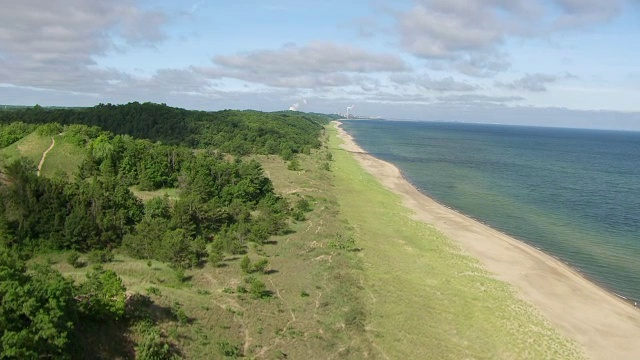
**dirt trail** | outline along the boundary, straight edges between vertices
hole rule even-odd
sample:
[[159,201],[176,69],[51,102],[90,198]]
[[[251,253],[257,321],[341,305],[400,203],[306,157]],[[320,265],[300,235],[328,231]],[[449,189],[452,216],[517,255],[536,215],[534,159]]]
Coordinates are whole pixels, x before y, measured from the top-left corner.
[[47,150],[45,150],[39,163],[37,169],[37,176],[40,176],[41,169],[44,162],[49,151],[52,150],[55,145],[55,140],[53,136],[51,137],[52,141],[52,142],[50,146]]

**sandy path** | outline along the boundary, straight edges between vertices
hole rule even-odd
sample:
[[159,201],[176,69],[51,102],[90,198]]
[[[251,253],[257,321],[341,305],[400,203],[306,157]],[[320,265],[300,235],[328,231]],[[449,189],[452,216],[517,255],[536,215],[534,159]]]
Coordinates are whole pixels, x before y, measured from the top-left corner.
[[50,146],[47,150],[45,150],[37,167],[37,176],[40,176],[41,169],[48,153],[51,149],[52,150],[55,145],[55,140],[53,136],[51,137],[52,141],[52,142]]
[[433,225],[462,247],[467,253],[481,261],[486,269],[494,273],[496,277],[515,286],[522,298],[530,302],[552,323],[556,325],[568,336],[582,345],[587,355],[594,359],[640,359],[640,311],[632,306],[587,280],[565,264],[542,252],[442,205],[421,193],[406,180],[396,166],[369,155],[354,142],[351,136],[339,127],[340,122],[336,122],[339,136],[345,143],[341,146],[346,150],[352,152],[363,168],[372,174],[386,187],[401,196],[404,205],[415,211],[415,218]]

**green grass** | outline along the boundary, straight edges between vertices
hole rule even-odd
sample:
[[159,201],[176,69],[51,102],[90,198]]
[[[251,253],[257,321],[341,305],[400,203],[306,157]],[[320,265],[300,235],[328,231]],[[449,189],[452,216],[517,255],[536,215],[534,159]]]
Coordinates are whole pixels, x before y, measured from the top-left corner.
[[153,191],[147,191],[139,190],[134,186],[129,188],[132,193],[141,200],[145,202],[155,197],[162,197],[168,195],[170,199],[175,200],[179,198],[179,189],[175,188],[164,188]]
[[366,327],[381,356],[390,358],[457,359],[569,359],[582,357],[576,347],[543,319],[532,306],[519,299],[509,285],[497,280],[481,268],[478,261],[462,254],[459,249],[433,227],[413,219],[410,211],[401,205],[399,197],[383,188],[372,176],[364,171],[349,154],[339,148],[339,140],[332,134],[330,144],[335,161],[333,165],[336,176],[336,192],[340,201],[341,217],[348,219],[356,235],[357,245],[363,248],[361,252],[370,317]]
[[[72,144],[65,139],[64,135],[55,135],[55,145],[51,151],[49,151],[41,169],[41,176],[50,177],[57,173],[64,173],[69,179],[75,173],[85,156],[84,149]],[[37,166],[41,159],[44,152],[48,149],[51,144],[51,137],[38,135],[35,131],[15,143],[0,150],[0,166],[11,162],[21,156],[30,159]]]
[[34,165],[38,164],[44,151],[51,145],[51,138],[47,136],[41,136],[33,132],[16,142],[0,150],[0,165],[8,164],[19,157],[23,156],[33,161]]
[[[227,256],[219,267],[207,265],[186,271],[187,281],[181,282],[166,264],[133,259],[120,254],[103,267],[116,271],[123,279],[128,291],[149,293],[157,307],[157,314],[167,313],[177,302],[191,320],[186,324],[171,316],[159,317],[158,325],[167,339],[188,359],[223,359],[220,348],[233,349],[236,345],[247,359],[511,359],[578,358],[579,354],[573,345],[542,320],[532,307],[517,298],[509,286],[492,278],[475,260],[461,254],[455,246],[429,225],[413,220],[409,211],[400,204],[399,197],[386,190],[370,175],[362,170],[351,156],[339,148],[335,132],[328,127],[329,145],[309,155],[299,155],[300,170],[292,172],[278,156],[257,156],[278,192],[292,201],[304,196],[310,203],[312,211],[305,214],[307,220],[289,224],[293,232],[271,238],[269,244],[247,246],[248,254],[252,261],[268,258],[269,274],[254,274],[273,293],[269,299],[256,299],[236,291],[246,278],[239,265],[242,256]],[[39,256],[32,261],[42,261],[49,256],[57,270],[82,282],[90,266],[76,269],[65,263],[66,253]],[[161,195],[174,190],[164,189],[156,192],[136,193],[143,198]],[[123,341],[116,353],[131,352],[131,342]],[[339,249],[350,238],[355,239],[356,250]],[[329,172],[325,167],[329,150],[333,155]],[[134,330],[129,338],[135,340],[140,337]]]
[[56,143],[52,150],[48,153],[41,170],[41,175],[44,176],[50,177],[57,173],[62,173],[66,174],[67,178],[71,179],[73,175],[77,171],[85,156],[85,150],[67,141],[63,135],[56,135],[55,138]]
[[[124,281],[128,291],[146,293],[151,288],[151,297],[160,308],[171,308],[177,301],[192,321],[188,324],[182,324],[175,319],[168,318],[158,323],[170,342],[180,349],[183,357],[191,359],[222,359],[217,343],[239,345],[245,357],[273,359],[286,357],[292,359],[306,358],[313,359],[342,358],[373,352],[364,330],[345,324],[345,319],[358,319],[361,313],[355,305],[364,304],[360,280],[353,269],[358,260],[355,254],[328,249],[327,244],[337,233],[346,231],[344,223],[337,220],[338,204],[332,190],[332,173],[318,170],[320,165],[319,154],[301,157],[302,170],[295,172],[287,170],[287,164],[278,157],[257,156],[271,176],[278,192],[293,200],[303,196],[309,198],[314,210],[306,214],[308,221],[290,223],[293,231],[287,235],[272,237],[270,244],[261,245],[249,244],[248,253],[253,262],[266,257],[269,262],[268,274],[252,274],[265,283],[272,296],[267,299],[254,299],[248,294],[237,294],[237,287],[244,284],[245,275],[239,265],[241,256],[227,256],[220,267],[213,267],[209,264],[187,271],[188,282],[180,282],[168,266],[154,260],[150,268],[145,260],[135,260],[118,253],[113,263],[104,264],[105,268],[114,270]],[[52,254],[38,257],[33,261],[42,261],[48,255],[55,263],[54,267],[81,282],[91,265],[76,270],[65,262],[66,254]]]

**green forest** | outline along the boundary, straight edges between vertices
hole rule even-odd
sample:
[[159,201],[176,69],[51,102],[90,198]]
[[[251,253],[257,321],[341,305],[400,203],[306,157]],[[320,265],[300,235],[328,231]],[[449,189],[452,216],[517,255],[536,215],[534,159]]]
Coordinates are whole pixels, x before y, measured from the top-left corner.
[[[0,326],[4,331],[0,343],[0,358],[81,358],[87,349],[86,331],[104,323],[123,332],[138,326],[135,356],[141,359],[175,358],[179,354],[162,335],[151,314],[152,300],[148,295],[128,292],[121,278],[114,271],[103,268],[117,254],[167,264],[179,278],[185,278],[185,271],[208,263],[215,267],[227,256],[246,254],[248,244],[265,244],[274,235],[287,234],[293,221],[303,220],[310,204],[303,198],[293,201],[277,194],[259,162],[251,157],[257,154],[279,156],[295,168],[300,165],[296,157],[321,148],[320,136],[329,116],[289,112],[272,113],[227,110],[216,112],[191,111],[150,103],[131,103],[124,105],[100,105],[90,108],[69,109],[23,108],[0,111],[0,147],[8,147],[33,132],[46,138],[57,136],[82,151],[83,159],[70,177],[62,172],[40,177],[35,161],[21,156],[4,162],[0,180]],[[74,281],[46,264],[27,265],[33,257],[64,252],[67,263],[75,268],[90,267],[83,281]],[[243,290],[257,298],[269,296],[266,284],[250,274]],[[240,265],[246,274],[265,272],[267,258],[252,263],[246,255]],[[155,196],[143,202],[132,190],[152,192],[161,189],[176,189],[177,197]],[[176,319],[187,316],[178,307],[171,310]],[[235,348],[219,345],[222,353],[234,354]]]

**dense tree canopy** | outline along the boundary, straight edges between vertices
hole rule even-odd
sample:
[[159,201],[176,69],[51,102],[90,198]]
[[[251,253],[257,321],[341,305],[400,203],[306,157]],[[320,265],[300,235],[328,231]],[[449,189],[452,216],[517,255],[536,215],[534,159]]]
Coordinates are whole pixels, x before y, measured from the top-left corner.
[[0,357],[20,359],[46,357],[60,358],[69,353],[70,339],[77,317],[73,283],[56,272],[47,267],[38,267],[31,273],[27,273],[23,262],[5,248],[0,247],[0,327],[3,331],[0,341]]
[[[85,109],[44,109],[40,107],[0,111],[0,147],[6,146],[35,131],[40,136],[62,135],[66,141],[84,151],[85,157],[71,180],[61,176],[46,177],[37,175],[35,163],[25,158],[18,158],[5,164],[0,173],[0,358],[67,358],[71,356],[72,339],[81,323],[117,321],[125,316],[126,302],[124,283],[113,271],[97,267],[88,272],[85,282],[76,284],[48,266],[37,266],[29,270],[18,256],[61,250],[73,250],[70,264],[78,265],[78,251],[105,254],[117,248],[133,257],[166,262],[178,272],[199,264],[207,258],[216,263],[224,253],[239,254],[244,252],[248,242],[263,243],[273,234],[282,234],[287,230],[289,217],[300,211],[274,192],[274,188],[259,162],[241,157],[250,154],[278,154],[287,160],[320,145],[318,138],[326,117],[299,113],[264,113],[252,111],[222,111],[213,113],[190,111],[154,104],[131,103],[126,105],[101,105]],[[139,190],[176,189],[177,197],[156,197],[144,203],[131,193],[132,185]],[[155,340],[139,348],[166,354],[169,349]],[[256,293],[265,294],[264,283],[254,282],[261,286]]]
[[125,313],[125,289],[120,278],[113,271],[96,268],[87,274],[87,280],[76,286],[72,280],[64,277],[58,272],[45,265],[37,265],[28,272],[24,262],[16,254],[5,247],[0,245],[0,329],[2,333],[0,340],[0,359],[71,358],[73,351],[72,342],[75,330],[83,323],[94,321],[108,322],[120,319]]
[[[290,216],[289,204],[274,193],[272,185],[258,162],[237,157],[231,161],[223,153],[241,155],[253,153],[280,154],[286,159],[319,145],[318,136],[326,117],[294,112],[269,113],[225,110],[213,113],[189,111],[151,103],[132,103],[125,105],[102,105],[81,109],[44,109],[40,107],[0,111],[0,132],[10,142],[37,128],[41,136],[62,133],[67,140],[85,150],[86,155],[73,181],[37,176],[34,164],[22,158],[5,165],[3,177],[6,181],[0,188],[0,225],[3,234],[0,238],[4,245],[30,251],[71,249],[85,251],[116,248],[124,242],[124,249],[133,256],[170,262],[177,267],[190,267],[206,256],[202,243],[213,242],[215,251],[239,252],[247,241],[261,242],[286,229],[286,218]],[[177,188],[181,195],[177,200],[155,199],[145,207],[130,191],[129,186],[135,186],[140,190],[154,190],[162,188]],[[170,248],[179,249],[180,254],[173,256],[168,254]]]
[[[125,105],[102,104],[89,108],[62,109],[58,108],[20,108],[0,111],[0,131],[0,146],[5,146],[18,139],[27,129],[30,124],[56,123],[62,125],[78,124],[98,127],[103,130],[120,135],[129,135],[136,138],[162,142],[166,144],[183,145],[190,147],[207,147],[212,146],[223,152],[240,155],[255,153],[267,154],[298,153],[310,148],[319,146],[318,135],[322,124],[328,120],[328,116],[293,112],[284,112],[268,113],[253,111],[226,110],[215,112],[193,111],[170,107],[163,104],[133,102]],[[3,130],[8,124],[19,123],[10,129]]]

